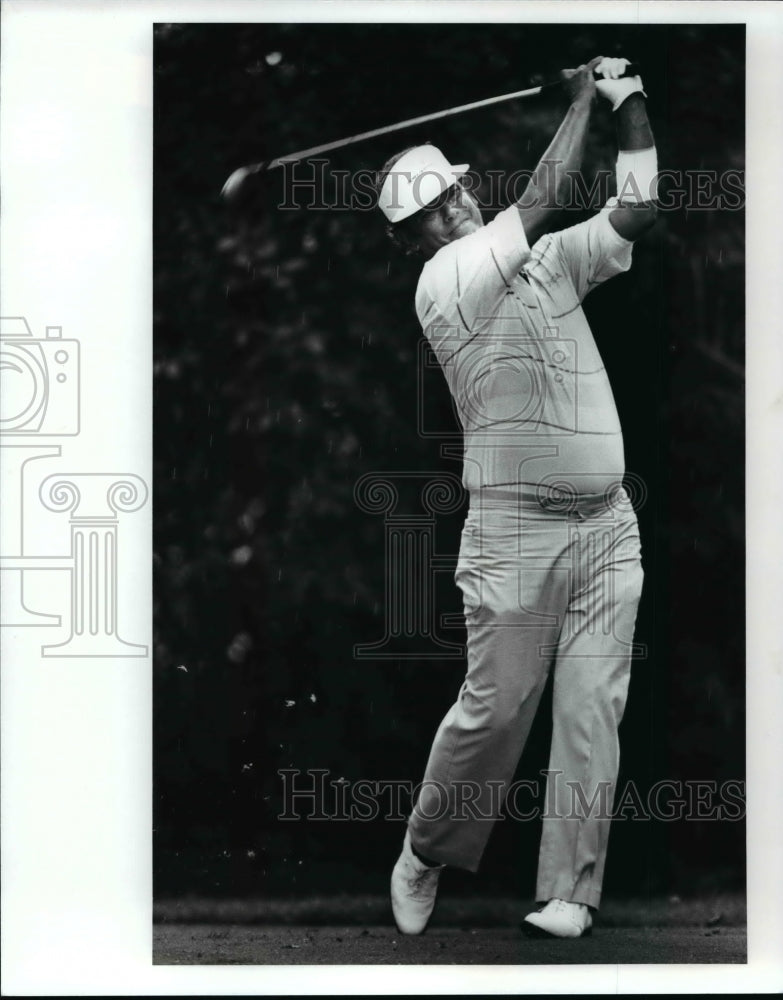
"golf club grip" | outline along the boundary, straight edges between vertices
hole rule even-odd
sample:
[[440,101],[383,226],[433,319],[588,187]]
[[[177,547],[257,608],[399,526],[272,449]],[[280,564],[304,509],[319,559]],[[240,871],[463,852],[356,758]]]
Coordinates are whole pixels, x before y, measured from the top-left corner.
[[[625,68],[619,79],[641,75],[641,68],[639,64],[635,62],[630,62]],[[542,92],[548,92],[553,90],[562,86],[563,80],[560,78],[546,82],[539,87]],[[607,79],[600,75],[594,70],[593,73],[594,80],[597,82]]]
[[[630,62],[624,69],[622,75],[618,77],[618,81],[627,76],[641,76],[642,72],[642,68],[638,63]],[[558,87],[564,82],[560,79],[555,80],[550,80],[542,86],[546,87]],[[602,76],[593,69],[593,79],[597,82],[608,78]]]
[[[621,78],[626,77],[632,77],[637,75],[641,75],[641,68],[639,64],[631,61],[628,66],[626,66]],[[599,80],[604,79],[604,77],[597,75],[594,69],[594,79]]]

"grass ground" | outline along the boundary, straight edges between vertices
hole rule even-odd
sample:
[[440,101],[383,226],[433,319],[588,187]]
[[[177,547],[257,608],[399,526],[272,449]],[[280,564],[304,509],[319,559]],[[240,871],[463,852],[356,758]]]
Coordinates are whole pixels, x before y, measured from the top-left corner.
[[155,906],[154,964],[459,964],[532,964],[742,963],[746,962],[745,907],[741,897],[724,895],[695,900],[672,899],[607,901],[597,919],[592,936],[574,941],[532,940],[523,936],[517,925],[529,908],[515,900],[441,899],[426,934],[412,938],[399,935],[393,925],[385,898],[372,896],[315,897],[297,900],[160,900]]

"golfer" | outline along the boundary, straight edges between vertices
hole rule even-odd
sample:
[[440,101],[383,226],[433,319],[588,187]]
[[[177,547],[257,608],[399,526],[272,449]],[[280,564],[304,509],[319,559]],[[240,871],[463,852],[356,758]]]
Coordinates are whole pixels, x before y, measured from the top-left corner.
[[[446,865],[476,871],[525,744],[549,671],[553,671],[553,730],[536,888],[539,909],[525,917],[524,931],[569,939],[588,933],[599,904],[619,757],[617,732],[626,702],[634,627],[643,578],[636,516],[622,484],[625,469],[622,437],[612,391],[580,303],[593,287],[630,267],[632,243],[654,224],[657,163],[640,77],[622,77],[628,60],[599,58],[560,75],[571,106],[520,199],[485,225],[476,202],[462,182],[469,164],[454,165],[432,144],[410,148],[388,161],[378,178],[379,203],[391,238],[404,252],[420,254],[424,262],[415,297],[417,315],[446,377],[464,432],[463,480],[470,497],[455,579],[463,594],[467,636],[467,673],[457,698],[438,729],[391,882],[392,910],[401,933],[422,933],[433,910],[440,873]],[[618,134],[617,196],[587,222],[549,233],[580,165],[596,94],[612,103]]]

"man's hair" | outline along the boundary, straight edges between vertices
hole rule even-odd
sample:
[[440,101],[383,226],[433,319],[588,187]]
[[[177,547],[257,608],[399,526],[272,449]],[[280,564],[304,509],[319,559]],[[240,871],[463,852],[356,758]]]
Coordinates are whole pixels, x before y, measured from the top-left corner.
[[[387,223],[385,229],[387,235],[395,247],[408,256],[419,252],[419,247],[416,241],[419,231],[419,212],[397,223]],[[419,144],[399,151],[386,161],[380,171],[376,174],[375,183],[376,194],[379,198],[386,179],[397,161],[410,151],[423,144]]]

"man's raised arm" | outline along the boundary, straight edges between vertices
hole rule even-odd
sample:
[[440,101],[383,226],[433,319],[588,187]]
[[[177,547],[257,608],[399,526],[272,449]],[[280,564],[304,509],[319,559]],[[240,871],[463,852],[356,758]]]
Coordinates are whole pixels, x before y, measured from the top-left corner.
[[570,106],[558,131],[541,159],[517,205],[528,242],[530,246],[550,228],[554,216],[563,206],[563,198],[569,189],[568,174],[580,170],[592,103],[596,95],[596,84],[592,71],[603,59],[599,57],[574,70],[565,70],[562,74],[562,85],[570,101]]
[[625,239],[632,241],[638,238],[654,224],[657,212],[656,202],[657,152],[646,109],[644,93],[640,77],[612,78],[622,73],[626,60],[605,60],[611,71],[609,77],[596,83],[598,92],[612,103],[615,112],[619,152],[617,164],[617,196],[620,204],[609,213],[609,220],[616,232]]

